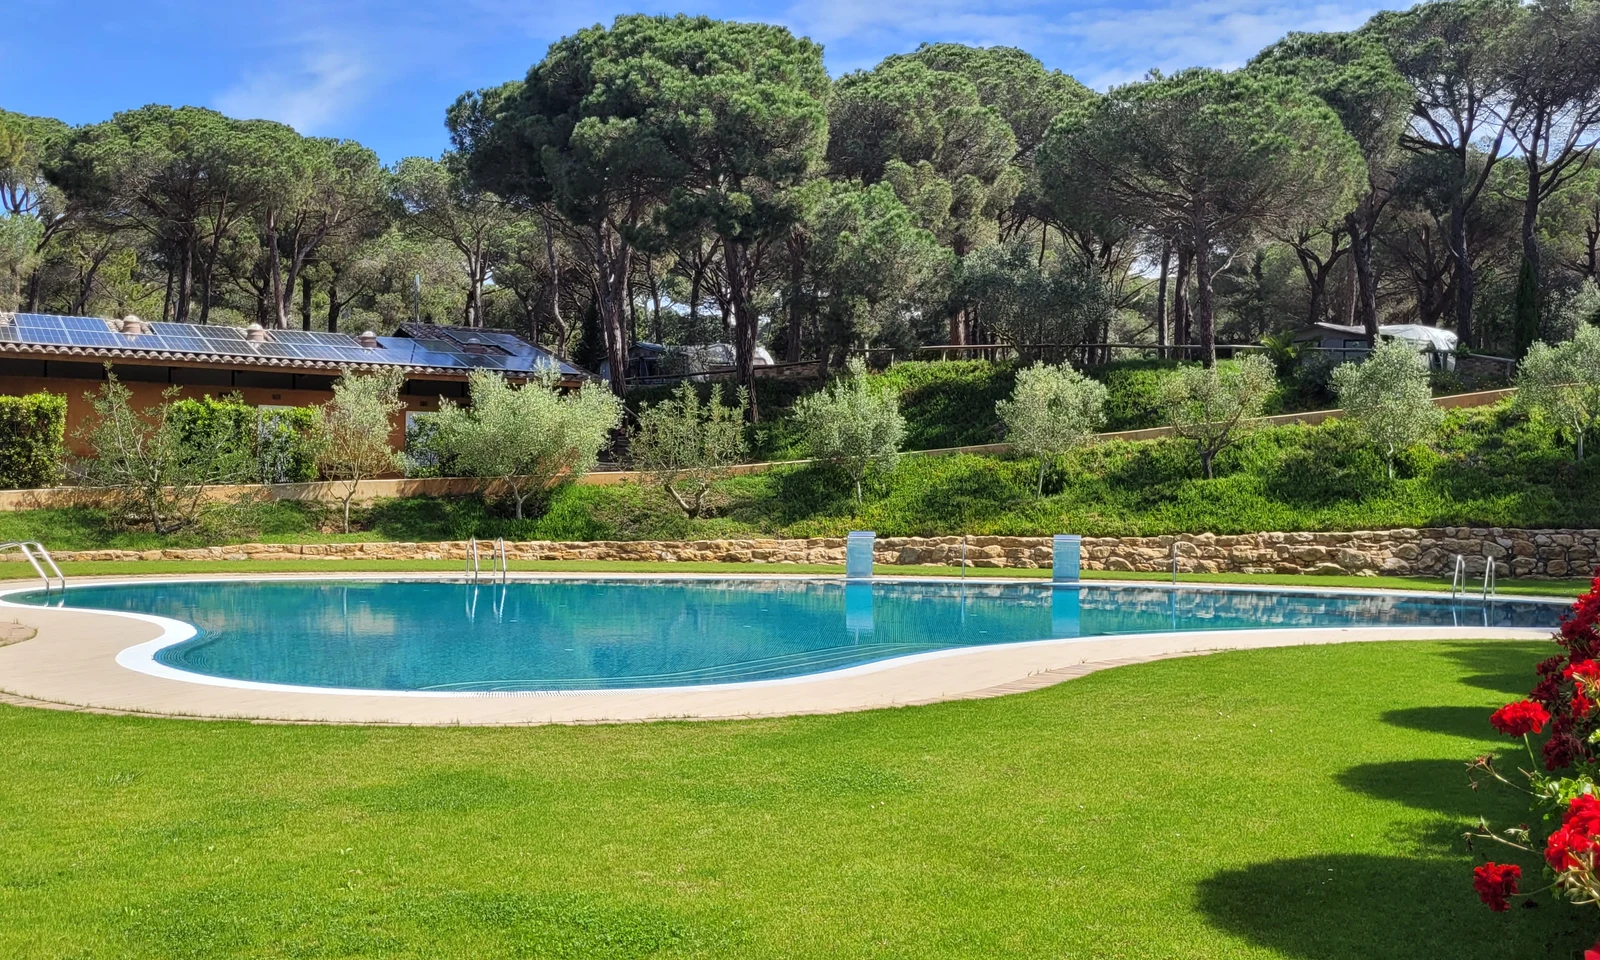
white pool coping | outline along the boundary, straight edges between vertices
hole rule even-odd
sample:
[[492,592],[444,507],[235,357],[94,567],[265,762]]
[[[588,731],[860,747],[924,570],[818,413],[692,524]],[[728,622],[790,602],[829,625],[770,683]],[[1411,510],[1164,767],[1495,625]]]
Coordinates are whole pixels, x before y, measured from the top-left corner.
[[[1362,627],[1195,631],[1049,639],[929,651],[796,677],[690,686],[550,691],[384,691],[287,685],[209,676],[173,668],[154,659],[159,650],[192,638],[193,625],[149,614],[17,604],[6,597],[39,591],[38,584],[0,585],[0,611],[38,628],[35,638],[0,648],[0,690],[17,698],[92,709],[196,717],[356,723],[477,724],[577,723],[682,718],[704,719],[839,712],[968,698],[1032,688],[1120,664],[1189,654],[1294,645],[1385,640],[1549,639],[1551,630],[1497,627]],[[76,580],[75,586],[301,579],[325,581],[461,581],[463,577],[422,572],[364,573],[310,572],[293,574],[126,577]],[[510,580],[785,580],[840,581],[838,577],[772,574],[519,573]],[[1180,590],[1451,598],[1447,592],[1179,583]],[[1050,580],[985,577],[968,580],[973,588],[1004,585],[1051,586]],[[1078,586],[1172,589],[1165,581],[1090,580]],[[873,581],[959,584],[959,577],[877,577]],[[1500,599],[1567,606],[1570,599],[1519,597]]]

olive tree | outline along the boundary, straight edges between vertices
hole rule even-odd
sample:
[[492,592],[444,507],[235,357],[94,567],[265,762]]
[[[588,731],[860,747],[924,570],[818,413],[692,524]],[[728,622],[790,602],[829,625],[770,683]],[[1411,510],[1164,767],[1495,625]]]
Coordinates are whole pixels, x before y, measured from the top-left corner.
[[405,408],[398,394],[403,381],[401,372],[393,369],[364,374],[345,369],[333,387],[333,398],[318,409],[316,462],[322,477],[342,484],[343,530],[348,533],[350,508],[360,482],[385,473],[404,471],[404,455],[392,447],[390,439],[394,416]]
[[1332,373],[1331,384],[1347,419],[1352,420],[1369,440],[1383,449],[1389,477],[1393,480],[1395,455],[1401,450],[1426,440],[1436,434],[1445,413],[1433,403],[1428,366],[1423,356],[1402,341],[1382,341],[1362,362],[1341,363]]
[[98,392],[85,395],[93,409],[80,434],[92,453],[79,470],[83,484],[108,488],[122,515],[147,524],[158,534],[171,534],[197,519],[204,499],[204,485],[243,482],[255,472],[254,452],[241,448],[219,430],[199,431],[177,410],[177,386],[164,391],[161,404],[141,411],[133,409],[131,391],[111,373],[108,364],[107,379]]
[[1207,479],[1214,478],[1214,458],[1239,438],[1249,419],[1259,416],[1276,382],[1273,366],[1267,358],[1253,353],[1230,365],[1218,367],[1185,367],[1163,384],[1162,400],[1175,435],[1194,441]]
[[854,482],[856,504],[862,503],[862,484],[869,471],[891,471],[897,463],[905,429],[897,395],[890,389],[872,382],[863,361],[857,359],[850,362],[844,375],[834,380],[824,389],[801,399],[795,406],[795,418],[800,424],[806,447],[812,458],[840,467]]
[[550,368],[537,373],[521,388],[513,388],[501,375],[485,370],[474,371],[469,378],[470,407],[465,408],[444,399],[434,419],[434,444],[462,474],[500,482],[511,496],[517,520],[524,519],[524,502],[562,477],[574,478],[592,470],[621,420],[621,403],[613,394],[597,389],[561,390],[558,372]]
[[748,395],[740,388],[735,405],[725,404],[723,384],[715,385],[707,402],[703,403],[694,387],[686,381],[681,382],[669,399],[640,409],[638,426],[630,440],[630,453],[637,467],[659,484],[691,519],[707,514],[715,481],[722,469],[742,461],[748,450],[743,418]]
[[1011,398],[997,403],[995,409],[1006,429],[1006,438],[1019,454],[1039,458],[1036,495],[1041,496],[1046,468],[1052,459],[1090,441],[1105,421],[1104,407],[1108,389],[1099,382],[1083,375],[1065,365],[1054,366],[1038,363],[1019,371]]
[[1583,459],[1585,434],[1600,421],[1600,328],[1583,326],[1573,339],[1558,346],[1551,346],[1542,342],[1534,344],[1520,365],[1517,404],[1549,419],[1575,440],[1577,460]]

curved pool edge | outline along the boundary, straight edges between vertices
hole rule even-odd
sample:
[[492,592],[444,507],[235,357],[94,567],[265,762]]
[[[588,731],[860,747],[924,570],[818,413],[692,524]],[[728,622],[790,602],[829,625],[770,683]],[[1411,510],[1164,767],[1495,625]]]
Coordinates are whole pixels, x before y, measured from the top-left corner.
[[[534,692],[446,691],[387,691],[289,686],[206,676],[155,662],[155,651],[188,639],[195,629],[187,623],[147,614],[16,604],[5,598],[38,586],[0,584],[0,608],[25,612],[40,632],[32,639],[0,648],[0,690],[22,699],[91,709],[179,717],[335,723],[474,725],[619,722],[670,719],[719,719],[843,712],[1000,695],[1045,686],[1102,669],[1175,656],[1285,646],[1392,640],[1548,640],[1548,629],[1461,627],[1359,627],[1200,631],[1043,640],[931,651],[799,677],[700,686]],[[260,575],[114,578],[80,581],[95,584],[282,579]],[[454,580],[440,575],[334,574],[317,572],[305,579],[395,580],[400,579]],[[1339,589],[1309,591],[1319,593],[1431,595],[1413,591]],[[517,579],[616,579],[620,575],[538,574]],[[1286,590],[1282,587],[1181,584],[1186,588]],[[983,583],[1039,582],[984,577]],[[766,574],[709,579],[772,579]],[[948,578],[878,578],[948,582]],[[661,575],[630,575],[642,579],[677,579]]]

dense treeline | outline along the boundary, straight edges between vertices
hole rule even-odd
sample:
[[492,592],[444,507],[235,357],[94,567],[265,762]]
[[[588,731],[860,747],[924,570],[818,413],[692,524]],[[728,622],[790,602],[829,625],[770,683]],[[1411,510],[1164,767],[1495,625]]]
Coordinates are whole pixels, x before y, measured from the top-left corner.
[[818,45],[776,26],[685,17],[625,16],[559,40],[523,79],[464,95],[446,111],[452,149],[438,159],[407,158],[389,168],[353,141],[304,137],[279,123],[234,120],[201,108],[148,106],[84,127],[0,112],[0,307],[335,330],[411,318],[519,328],[564,356],[622,371],[632,342],[732,343],[747,387],[758,346],[782,360],[821,359],[836,367],[859,349],[998,343],[1072,348],[1083,363],[1109,359],[1107,341],[1176,345],[1210,363],[1218,342],[1254,340],[1311,321],[1448,325],[1473,350],[1520,357],[1535,340],[1559,341],[1599,315],[1600,175],[1590,161],[1600,132],[1600,4],[1592,0],[1446,0],[1378,16],[1350,34],[1290,34],[1237,72],[1191,69],[1096,93],[1018,49],[935,44],[830,81]]

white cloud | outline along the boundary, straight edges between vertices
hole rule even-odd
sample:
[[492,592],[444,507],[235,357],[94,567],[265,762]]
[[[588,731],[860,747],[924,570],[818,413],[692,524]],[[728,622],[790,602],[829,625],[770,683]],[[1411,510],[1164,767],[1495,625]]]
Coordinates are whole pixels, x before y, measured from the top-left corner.
[[289,69],[274,67],[252,70],[247,77],[215,98],[217,109],[239,118],[276,120],[288,124],[303,134],[324,133],[369,95],[372,73],[364,57],[353,49],[328,49],[306,55],[297,67]]
[[781,19],[827,46],[847,48],[843,60],[829,56],[834,70],[873,65],[885,47],[910,50],[919,42],[945,40],[979,45],[1000,44],[1022,47],[1097,89],[1140,78],[1153,67],[1168,72],[1190,66],[1238,67],[1264,47],[1292,31],[1353,30],[1380,9],[1407,6],[1407,0],[1368,0],[1352,3],[1281,0],[1158,0],[1143,4],[1105,2],[1055,3],[1007,0],[978,4],[965,0],[905,0],[892,4],[863,3],[858,0],[820,0],[793,5]]

